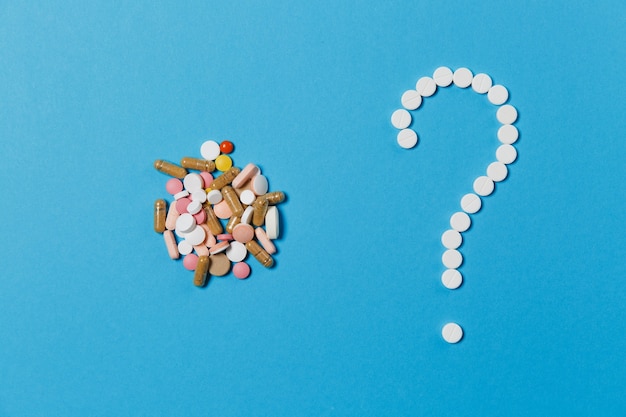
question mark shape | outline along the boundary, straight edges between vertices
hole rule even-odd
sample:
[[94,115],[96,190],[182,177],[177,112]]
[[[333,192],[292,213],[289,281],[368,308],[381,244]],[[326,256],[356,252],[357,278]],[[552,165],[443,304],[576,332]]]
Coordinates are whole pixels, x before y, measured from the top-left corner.
[[[504,180],[508,174],[507,166],[517,159],[517,150],[513,146],[520,134],[514,125],[518,115],[516,108],[507,103],[509,96],[508,90],[503,85],[494,85],[489,75],[481,73],[475,75],[467,68],[460,68],[453,72],[449,67],[439,67],[434,72],[432,77],[422,77],[417,81],[415,90],[405,91],[401,98],[403,109],[396,110],[391,117],[392,125],[398,129],[397,142],[402,148],[409,149],[414,147],[418,141],[417,133],[410,128],[412,117],[408,110],[415,110],[420,107],[424,98],[432,96],[439,87],[447,87],[453,84],[462,89],[470,88],[480,95],[486,94],[488,99],[493,105],[498,106],[496,117],[502,126],[497,130],[497,136],[501,144],[496,151],[496,160],[488,165],[485,175],[478,176],[473,183],[473,191],[464,195],[461,199],[460,205],[462,210],[452,214],[450,221],[450,228],[443,233],[441,239],[443,245],[446,249],[442,256],[442,263],[446,269],[441,276],[442,284],[449,289],[456,289],[462,284],[463,278],[458,269],[463,262],[463,256],[458,250],[463,240],[462,233],[468,230],[471,224],[470,214],[475,214],[481,209],[482,203],[481,197],[486,197],[493,193],[496,183]],[[442,327],[442,336],[447,343],[458,343],[463,337],[463,329],[456,323],[448,323]]]

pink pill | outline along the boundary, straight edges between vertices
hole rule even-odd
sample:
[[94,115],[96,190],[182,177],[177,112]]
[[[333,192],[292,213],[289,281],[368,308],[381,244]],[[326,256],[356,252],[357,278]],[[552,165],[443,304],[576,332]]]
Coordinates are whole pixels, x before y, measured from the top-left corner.
[[276,248],[275,246],[267,236],[266,232],[260,227],[255,228],[255,234],[257,238],[257,239],[261,245],[270,255],[276,253]]
[[228,241],[223,241],[218,243],[209,249],[210,254],[212,255],[220,253],[226,251],[230,245]]
[[233,238],[232,234],[227,233],[225,234],[219,234],[216,236],[217,240],[222,241],[232,241],[233,239]]
[[181,214],[188,213],[187,206],[191,203],[191,199],[187,197],[185,197],[176,201],[176,209],[180,215]]
[[241,223],[234,226],[232,234],[235,240],[242,243],[246,243],[252,240],[255,234],[254,229],[250,224]]
[[233,267],[233,273],[236,278],[241,279],[245,279],[249,277],[250,273],[250,267],[247,263],[243,262],[237,262]]
[[210,248],[216,244],[216,239],[215,237],[210,230],[207,224],[204,223],[199,225],[205,230],[206,234],[206,238],[204,242],[205,246],[209,247]]
[[216,216],[221,219],[229,219],[232,215],[232,213],[228,205],[225,200],[222,200],[221,202],[215,205],[214,205],[213,209]]
[[201,209],[199,212],[193,215],[196,221],[196,224],[201,224],[205,223],[206,219],[207,219],[205,210]]
[[213,177],[209,172],[202,171],[199,175],[201,176],[204,182],[204,187],[207,188],[212,184],[214,178]]
[[172,178],[166,182],[166,191],[172,195],[175,195],[183,190],[183,184],[180,180],[176,178]]
[[194,271],[196,268],[198,261],[198,256],[192,253],[185,256],[183,260],[183,265],[187,270]]
[[202,244],[202,245],[193,246],[193,247],[195,251],[198,256],[208,256],[210,255],[209,250],[206,246]]

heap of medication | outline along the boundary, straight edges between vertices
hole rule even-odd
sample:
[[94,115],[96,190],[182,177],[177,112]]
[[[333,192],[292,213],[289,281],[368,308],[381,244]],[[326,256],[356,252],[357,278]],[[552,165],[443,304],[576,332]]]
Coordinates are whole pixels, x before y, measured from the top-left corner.
[[[234,166],[229,154],[235,149],[231,142],[205,141],[200,150],[202,158],[184,157],[179,165],[161,160],[155,161],[154,165],[157,170],[172,177],[166,183],[166,191],[174,197],[168,208],[165,199],[157,199],[154,206],[154,228],[157,233],[162,233],[170,259],[178,259],[183,256],[183,267],[194,272],[194,285],[203,287],[210,276],[225,276],[232,270],[236,278],[246,279],[252,270],[246,261],[249,252],[261,265],[270,268],[274,263],[272,256],[277,250],[273,242],[279,235],[279,213],[276,205],[284,201],[285,195],[280,191],[269,192],[268,181],[257,165],[250,163],[241,169]],[[214,175],[215,170],[220,171],[222,175]]]

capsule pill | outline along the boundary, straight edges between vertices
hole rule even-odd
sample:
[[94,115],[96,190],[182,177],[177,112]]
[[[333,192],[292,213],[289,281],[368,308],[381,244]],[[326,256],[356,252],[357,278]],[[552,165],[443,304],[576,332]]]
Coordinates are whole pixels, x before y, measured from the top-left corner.
[[256,241],[252,240],[245,244],[247,250],[250,253],[264,266],[268,268],[273,265],[273,259]]
[[159,171],[166,174],[176,178],[183,179],[187,174],[187,170],[184,168],[175,164],[162,160],[156,160],[154,163],[154,167]]
[[194,285],[200,287],[205,285],[208,271],[210,266],[210,256],[199,256],[194,275]]
[[181,166],[185,168],[201,171],[208,172],[212,172],[216,169],[215,164],[213,161],[197,158],[187,157],[181,158]]
[[269,203],[267,199],[262,196],[256,199],[252,206],[254,207],[252,222],[255,226],[261,226],[263,225],[268,208]]
[[231,184],[235,177],[240,173],[240,169],[236,167],[232,167],[221,175],[214,179],[209,188],[211,190],[221,190],[225,186]]
[[240,217],[243,213],[244,209],[239,199],[239,197],[235,191],[231,186],[226,186],[221,189],[224,200],[230,209],[233,216],[238,216]]
[[285,195],[283,192],[279,191],[274,191],[276,192],[271,192],[264,195],[262,196],[268,201],[269,205],[275,205],[281,203],[285,200]]
[[164,199],[159,199],[155,201],[154,210],[154,230],[158,233],[163,233],[165,229],[166,213],[166,203]]

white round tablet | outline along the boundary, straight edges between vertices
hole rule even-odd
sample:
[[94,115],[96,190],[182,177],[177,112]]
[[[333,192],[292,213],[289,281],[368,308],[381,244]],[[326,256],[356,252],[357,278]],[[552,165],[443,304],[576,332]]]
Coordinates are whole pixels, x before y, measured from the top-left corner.
[[480,176],[476,178],[473,184],[473,188],[475,193],[480,196],[487,196],[493,193],[495,186],[493,180],[487,176]]
[[509,104],[505,104],[498,109],[496,114],[497,120],[501,123],[505,125],[509,125],[514,123],[517,119],[518,115],[516,108]]
[[453,77],[453,81],[456,86],[462,88],[466,88],[470,86],[472,82],[473,76],[472,72],[467,68],[459,68],[454,72]]
[[441,239],[443,246],[449,249],[457,249],[461,245],[462,241],[462,236],[458,231],[454,230],[446,230],[442,235]]
[[499,146],[496,152],[496,157],[499,162],[506,164],[510,164],[516,160],[517,156],[517,152],[515,148],[511,145],[508,144],[504,144]]
[[472,89],[479,94],[483,94],[487,93],[492,86],[492,80],[490,76],[484,73],[479,73],[473,77],[472,84]]
[[202,190],[203,185],[204,181],[200,175],[195,173],[190,173],[185,176],[183,182],[185,189],[192,193],[195,191]]
[[191,231],[196,225],[196,220],[191,214],[187,213],[183,213],[177,218],[176,223],[175,229],[177,233],[185,234]]
[[223,197],[220,191],[218,190],[212,190],[207,193],[207,200],[209,203],[214,205],[219,203],[222,201]]
[[175,194],[174,197],[175,200],[178,200],[185,197],[189,196],[189,192],[186,190],[184,190],[180,192]]
[[449,86],[452,82],[453,78],[453,74],[450,68],[443,66],[436,69],[433,74],[433,78],[436,84],[441,87],[445,87]]
[[393,112],[391,117],[391,121],[392,125],[398,129],[402,129],[406,128],[410,125],[412,120],[411,115],[407,110],[403,109],[399,109]]
[[264,175],[258,174],[252,178],[252,191],[258,196],[263,195],[267,193],[269,187],[267,178]]
[[448,323],[442,327],[442,336],[445,341],[451,344],[457,343],[462,339],[463,335],[463,330],[458,324],[454,323]]
[[408,90],[401,96],[401,102],[403,106],[408,110],[414,110],[420,107],[422,100],[422,96],[415,90]]
[[193,199],[190,204],[189,202],[187,209],[189,213],[189,214],[193,215],[199,213],[202,208],[202,203],[196,200],[197,201],[193,201]]
[[488,166],[487,171],[487,176],[495,182],[499,182],[504,180],[508,174],[508,170],[505,164],[501,162],[493,162]]
[[184,236],[186,241],[187,241],[193,246],[199,245],[205,241],[206,237],[206,232],[204,228],[199,226],[197,226]]
[[202,203],[206,202],[207,194],[204,190],[200,189],[195,191],[191,193],[191,200],[193,201],[197,201],[201,203]]
[[243,223],[250,224],[251,221],[253,216],[254,208],[253,206],[248,206],[244,211],[241,217],[240,223]]
[[512,144],[517,141],[519,136],[519,132],[515,126],[511,125],[503,125],[498,129],[497,136],[500,142],[504,144]]
[[218,143],[214,141],[211,140],[204,142],[201,146],[200,152],[203,158],[207,160],[215,160],[220,154],[220,147]]
[[407,128],[400,131],[397,136],[397,141],[399,145],[403,148],[408,149],[412,148],[416,145],[418,141],[418,137],[415,131],[411,129]]
[[185,238],[178,243],[178,250],[181,255],[186,255],[190,254],[193,250],[193,247]]
[[265,218],[266,234],[269,239],[277,239],[279,235],[279,221],[278,210],[276,206],[270,206],[267,211]]
[[464,232],[468,230],[471,225],[471,220],[468,214],[464,212],[456,212],[451,216],[450,223],[451,227],[459,232]]
[[225,250],[226,255],[231,262],[240,262],[245,259],[247,254],[247,250],[244,244],[240,242],[236,241],[231,241],[229,247]]
[[479,211],[482,205],[481,199],[477,195],[472,193],[468,193],[462,197],[461,202],[461,207],[466,213],[471,214],[475,213]]
[[463,263],[463,258],[461,254],[458,250],[452,249],[448,249],[443,253],[442,258],[442,262],[445,267],[451,269],[455,269],[459,267]]
[[435,82],[432,78],[428,77],[421,77],[416,84],[416,90],[421,96],[425,97],[429,97],[433,95],[436,91],[437,86]]
[[457,289],[462,283],[462,275],[458,270],[454,269],[447,269],[442,275],[441,279],[444,286],[449,289]]
[[241,192],[240,196],[240,200],[243,204],[250,205],[255,201],[256,197],[256,196],[254,192],[250,190],[245,190]]
[[497,105],[502,105],[507,101],[509,96],[508,91],[504,86],[500,85],[495,85],[490,88],[487,94],[488,99],[492,104]]

